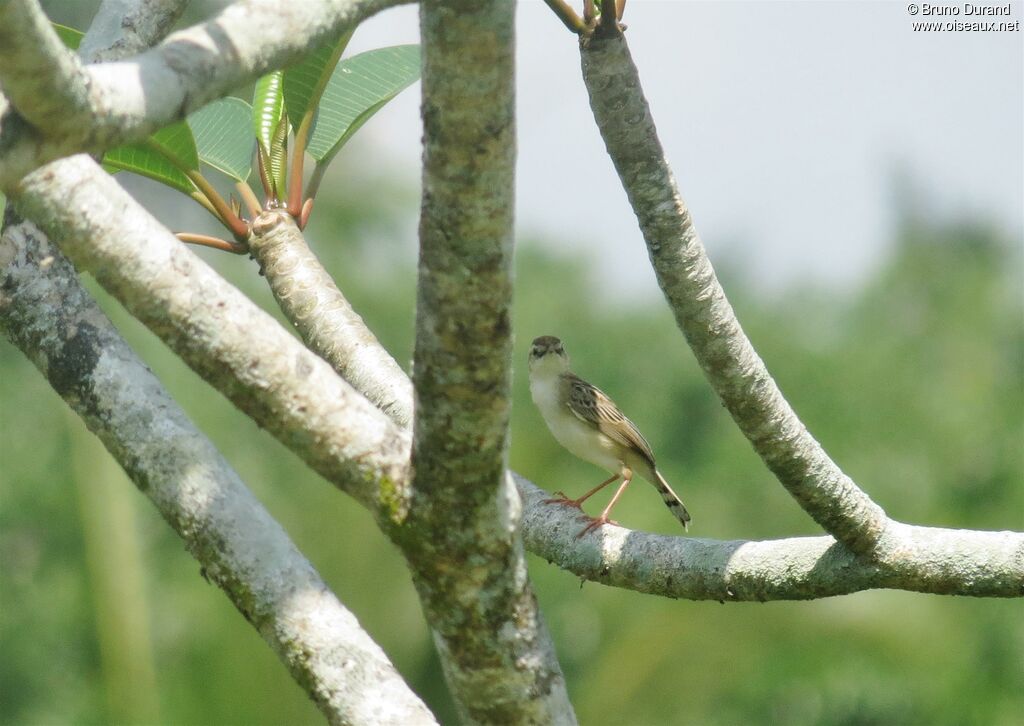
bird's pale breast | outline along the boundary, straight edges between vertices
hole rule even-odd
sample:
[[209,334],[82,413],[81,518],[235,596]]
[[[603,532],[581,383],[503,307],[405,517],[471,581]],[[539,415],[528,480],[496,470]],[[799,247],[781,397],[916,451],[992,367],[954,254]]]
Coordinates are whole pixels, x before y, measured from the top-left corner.
[[561,382],[556,378],[544,378],[530,381],[531,395],[552,434],[559,443],[576,456],[615,474],[620,469],[621,463],[618,446],[595,428],[585,423],[571,413],[567,406],[560,404],[559,386]]

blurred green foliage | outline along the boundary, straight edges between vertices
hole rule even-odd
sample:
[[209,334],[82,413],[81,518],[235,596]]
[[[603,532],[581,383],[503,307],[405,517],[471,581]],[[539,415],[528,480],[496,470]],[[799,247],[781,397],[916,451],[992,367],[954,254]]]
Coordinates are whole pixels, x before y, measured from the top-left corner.
[[[16,724],[83,723],[250,724],[321,723],[320,716],[255,632],[200,575],[198,565],[24,357],[4,339],[0,354],[0,723]],[[896,518],[925,525],[1019,530],[1024,524],[1024,341],[1019,250],[979,223],[929,223],[906,216],[887,260],[863,289],[842,296],[807,283],[773,299],[754,295],[742,269],[725,271],[725,283],[745,328],[797,411],[839,463]],[[1016,724],[1024,710],[1024,610],[1020,602],[941,597],[881,591],[806,603],[729,604],[670,601],[581,582],[545,562],[531,557],[533,576],[582,724]],[[581,493],[603,474],[567,454],[550,437],[529,400],[523,363],[532,337],[552,333],[565,338],[577,372],[609,391],[648,436],[666,475],[694,514],[693,536],[724,538],[778,537],[819,531],[761,465],[707,386],[664,305],[625,307],[604,302],[584,261],[554,255],[542,240],[521,243],[517,265],[515,399],[511,459],[513,467],[547,489]],[[404,565],[364,511],[324,482],[217,395],[99,290],[96,294],[129,340],[235,467],[443,721],[454,723],[454,713]],[[358,310],[401,362],[411,358],[415,256],[411,231],[399,226],[397,207],[415,203],[406,194],[363,182],[326,193],[309,230],[314,246]],[[618,520],[631,527],[681,535],[652,489],[638,483],[617,508]],[[275,307],[252,263],[205,249],[201,254],[268,310]]]

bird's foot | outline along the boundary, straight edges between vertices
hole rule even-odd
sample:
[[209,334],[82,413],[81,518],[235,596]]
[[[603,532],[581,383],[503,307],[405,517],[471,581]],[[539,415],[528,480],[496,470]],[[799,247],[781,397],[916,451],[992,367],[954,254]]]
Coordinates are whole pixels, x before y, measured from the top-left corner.
[[561,504],[573,507],[582,510],[582,498],[578,499],[570,499],[567,495],[560,491],[556,491],[554,498],[546,499],[542,503],[549,504]]
[[585,516],[589,523],[574,537],[578,540],[591,531],[605,524],[618,525],[617,521],[609,519],[605,513],[600,516],[596,517]]

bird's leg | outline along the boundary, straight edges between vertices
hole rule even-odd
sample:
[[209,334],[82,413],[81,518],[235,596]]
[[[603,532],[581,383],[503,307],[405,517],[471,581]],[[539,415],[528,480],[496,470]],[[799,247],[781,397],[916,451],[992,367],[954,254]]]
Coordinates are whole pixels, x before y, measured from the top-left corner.
[[609,484],[620,478],[621,474],[616,474],[595,487],[577,499],[570,499],[562,491],[555,491],[556,497],[550,499],[544,500],[544,504],[551,503],[557,503],[569,505],[582,510],[582,503],[596,493]]
[[609,503],[599,516],[595,518],[591,518],[587,525],[576,535],[575,539],[579,539],[592,530],[606,523],[617,524],[616,522],[608,518],[610,512],[631,481],[632,477],[632,472],[628,467],[624,467],[621,474],[624,480]]

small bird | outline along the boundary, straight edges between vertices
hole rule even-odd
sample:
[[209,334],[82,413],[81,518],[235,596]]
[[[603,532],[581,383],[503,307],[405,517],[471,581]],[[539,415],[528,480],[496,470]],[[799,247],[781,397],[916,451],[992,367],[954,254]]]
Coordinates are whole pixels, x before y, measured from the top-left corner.
[[531,396],[555,439],[573,454],[612,473],[611,477],[577,499],[571,499],[561,492],[555,492],[559,497],[545,502],[567,504],[582,510],[582,503],[605,486],[622,478],[622,483],[603,512],[596,518],[588,517],[589,523],[576,535],[577,539],[605,523],[617,524],[608,518],[609,513],[632,479],[635,472],[654,484],[671,512],[686,528],[691,518],[686,508],[657,469],[650,445],[636,427],[604,392],[570,372],[568,356],[560,340],[553,336],[540,336],[533,341],[529,357],[529,372]]

